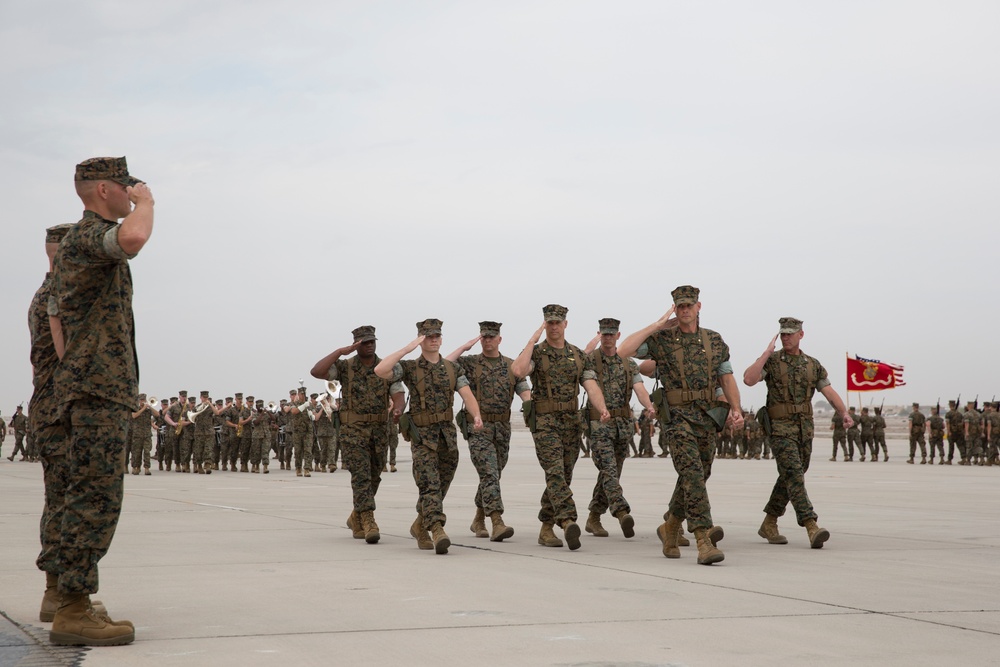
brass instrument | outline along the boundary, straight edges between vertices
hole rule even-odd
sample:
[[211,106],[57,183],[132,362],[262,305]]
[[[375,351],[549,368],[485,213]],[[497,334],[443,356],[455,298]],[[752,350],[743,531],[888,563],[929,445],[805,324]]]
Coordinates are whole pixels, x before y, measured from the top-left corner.
[[327,392],[331,400],[339,398],[342,392],[342,387],[341,383],[335,380],[328,380],[326,383]]
[[174,431],[175,436],[179,436],[183,430],[184,426],[187,422],[183,409]]
[[154,396],[148,398],[146,403],[149,407],[155,411],[159,412],[158,406],[160,401]]
[[197,407],[195,411],[187,411],[187,420],[193,424],[197,418],[212,407],[210,403],[203,403]]
[[279,410],[279,404],[273,401],[271,401],[266,405],[266,409],[273,414],[277,414]]
[[[238,438],[242,436],[244,424],[240,422],[242,422],[242,408],[239,409],[239,414],[237,418],[236,437]],[[248,411],[250,411],[250,416],[252,416],[252,408]]]

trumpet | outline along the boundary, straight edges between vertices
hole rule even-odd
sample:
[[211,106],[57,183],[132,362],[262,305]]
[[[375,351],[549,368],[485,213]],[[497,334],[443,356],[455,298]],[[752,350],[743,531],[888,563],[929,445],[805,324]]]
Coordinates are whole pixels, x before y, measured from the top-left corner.
[[147,398],[147,404],[150,408],[157,409],[159,402],[158,398],[154,396]]
[[279,404],[273,401],[271,401],[266,405],[266,409],[273,414],[277,413],[279,409]]

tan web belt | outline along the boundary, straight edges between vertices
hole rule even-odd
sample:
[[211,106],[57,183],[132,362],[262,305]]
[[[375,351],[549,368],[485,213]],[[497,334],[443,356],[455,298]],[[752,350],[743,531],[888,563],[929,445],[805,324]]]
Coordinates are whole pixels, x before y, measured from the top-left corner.
[[502,413],[481,413],[481,420],[485,423],[509,422],[511,418],[511,413],[509,410]]
[[768,408],[768,414],[771,419],[788,419],[797,414],[802,414],[808,416],[812,416],[813,412],[811,403],[807,402],[801,403],[779,403]]
[[[612,418],[630,418],[634,416],[631,410],[628,406],[621,407],[607,410]],[[599,421],[601,414],[596,408],[590,407],[589,410],[589,418],[593,421]]]
[[546,414],[558,412],[562,412],[575,411],[577,408],[575,400],[569,401],[558,401],[545,399],[534,402],[534,406],[536,414]]
[[365,414],[353,412],[345,412],[341,411],[340,416],[341,424],[370,423],[388,423],[388,417],[386,413]]
[[714,400],[714,391],[709,389],[701,390],[668,390],[666,393],[667,403],[671,406],[677,406],[691,403],[697,400],[703,400],[710,401]]
[[418,427],[425,427],[442,422],[450,422],[454,419],[453,410],[449,410],[438,412],[429,412],[413,413],[411,410],[410,417],[411,421]]

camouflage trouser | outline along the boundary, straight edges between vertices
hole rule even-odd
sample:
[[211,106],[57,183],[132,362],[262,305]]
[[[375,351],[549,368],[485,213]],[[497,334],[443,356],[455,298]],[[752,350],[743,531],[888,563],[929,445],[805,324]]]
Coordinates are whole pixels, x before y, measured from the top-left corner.
[[25,436],[25,452],[30,461],[38,458],[38,451],[36,438],[30,429]]
[[175,432],[175,427],[168,425],[164,441],[164,457],[161,461],[168,464],[174,464],[179,465],[179,450],[178,445],[179,439]]
[[966,459],[966,448],[963,434],[951,434],[948,439],[949,443],[948,454],[948,461],[952,461],[956,447],[957,449],[961,460]]
[[422,527],[428,531],[436,522],[444,526],[446,522],[446,516],[443,510],[443,502],[455,474],[459,460],[456,429],[454,423],[449,421],[436,423],[426,427],[417,427],[419,437],[410,442],[413,461],[413,476],[420,494],[415,508],[422,519]]
[[123,495],[124,449],[130,414],[128,407],[104,400],[93,398],[73,401],[66,409],[65,422],[68,431],[69,445],[67,484],[57,557],[59,576],[59,591],[64,594],[92,594],[98,591],[98,561],[108,552],[120,514]]
[[790,500],[795,511],[798,524],[802,527],[806,520],[817,518],[804,484],[804,476],[808,469],[811,456],[812,440],[771,435],[772,447],[778,471],[778,478],[774,486],[769,500],[764,509],[765,513],[780,517],[785,513],[786,507]]
[[759,458],[761,454],[761,440],[758,436],[753,438],[749,439],[748,450],[748,456],[752,458]]
[[286,467],[290,468],[292,463],[294,448],[294,431],[289,430],[286,426],[286,431],[284,435],[284,444],[280,446],[282,451],[279,456],[285,462]]
[[245,425],[241,435],[237,440],[239,461],[242,466],[250,464],[252,444],[252,429],[249,425]]
[[710,476],[714,454],[715,433],[694,427],[682,418],[676,418],[663,428],[668,434],[671,444],[672,461],[678,476],[670,502],[668,512],[682,520],[687,517],[689,531],[712,528],[711,509],[706,486],[707,481]]
[[[764,458],[769,458],[771,453],[770,436],[765,435],[762,440],[763,454]],[[853,453],[853,444],[850,449]]]
[[335,456],[335,452],[332,451],[333,445],[335,438],[333,435],[317,435],[316,438],[320,453],[318,461],[321,466],[326,466],[335,463],[335,460],[331,460],[331,455]]
[[293,442],[296,470],[303,469],[312,471],[312,433],[298,430],[293,433]]
[[267,466],[269,462],[269,444],[268,433],[264,432],[259,434],[255,431],[251,439],[251,448],[249,458],[251,466]]
[[20,450],[22,457],[26,457],[27,455],[24,444],[25,435],[25,431],[15,431],[15,442],[13,451],[10,458],[15,458]]
[[862,432],[860,436],[860,443],[859,447],[862,456],[865,456],[867,450],[871,452],[871,458],[876,459],[878,454],[877,450],[875,447],[871,433]]
[[579,456],[582,440],[580,430],[580,424],[576,411],[536,415],[536,431],[532,434],[535,446],[536,456],[544,472],[546,487],[541,497],[541,506],[537,518],[544,523],[553,523],[561,526],[567,520],[577,521],[577,512],[571,489],[573,471]]
[[967,458],[977,458],[981,456],[983,452],[982,445],[982,440],[981,436],[977,434],[975,435],[970,434],[966,439],[966,446]]
[[213,448],[215,442],[214,431],[194,434],[192,451],[193,461],[195,465],[211,466],[214,457]]
[[593,462],[598,471],[598,476],[589,506],[589,511],[600,515],[610,510],[611,516],[617,516],[620,512],[630,513],[630,507],[624,496],[619,480],[622,472],[623,463],[628,456],[633,430],[631,420],[617,417],[604,424],[598,421],[591,421],[591,454]]
[[479,477],[479,483],[475,497],[475,507],[482,508],[487,517],[493,512],[503,513],[504,509],[501,495],[500,478],[508,460],[511,429],[509,422],[484,422],[482,430],[478,432],[472,431],[468,442],[470,457]]
[[387,440],[388,456],[388,462],[391,466],[396,464],[396,456],[399,439],[398,430],[392,430]]
[[184,427],[178,439],[179,459],[179,464],[185,466],[190,464],[194,446],[194,427],[190,425]]
[[842,451],[844,459],[846,460],[853,457],[853,450],[850,455],[848,454],[846,433],[842,432],[839,433],[834,431],[832,439],[833,443],[832,458],[836,459],[838,452],[838,444]]
[[641,434],[640,432],[639,449],[639,455],[644,456],[648,452],[652,455],[652,448],[651,437],[648,431],[648,426],[644,426]]
[[338,440],[343,448],[345,462],[350,470],[353,499],[353,508],[355,512],[375,511],[376,507],[375,499],[381,480],[381,475],[385,462],[384,454],[386,437],[388,430],[386,424],[380,422],[368,423],[341,424]]
[[925,438],[923,430],[918,431],[920,432],[910,434],[909,443],[909,455],[912,460],[915,455],[915,451],[917,444],[919,444],[922,457],[926,458],[926,447]]
[[944,455],[943,434],[936,434],[932,433],[929,439],[930,456],[932,461],[936,450],[941,461],[944,461]]
[[68,460],[69,442],[64,425],[60,423],[40,425],[36,428],[35,435],[39,447],[42,464],[45,496],[40,526],[41,551],[36,561],[37,568],[48,573],[58,575],[59,571],[58,557],[62,526],[66,490],[70,482]]
[[872,444],[874,455],[877,455],[880,447],[883,453],[884,457],[887,457],[887,452],[886,441],[885,437],[884,432],[876,432],[873,437],[874,437],[873,446]]
[[849,457],[853,459],[856,448],[860,456],[865,456],[865,451],[859,440],[859,431],[856,429],[847,429],[847,437]]
[[149,428],[143,429],[140,427],[137,431],[130,434],[130,463],[133,468],[143,467],[150,468],[150,455],[152,447],[152,438]]
[[667,435],[666,431],[662,427],[662,421],[661,426],[658,437],[658,445],[660,448],[662,454],[666,455],[670,453],[670,444]]
[[986,453],[988,463],[995,464],[998,460],[998,455],[1000,455],[1000,433],[993,433],[990,437]]

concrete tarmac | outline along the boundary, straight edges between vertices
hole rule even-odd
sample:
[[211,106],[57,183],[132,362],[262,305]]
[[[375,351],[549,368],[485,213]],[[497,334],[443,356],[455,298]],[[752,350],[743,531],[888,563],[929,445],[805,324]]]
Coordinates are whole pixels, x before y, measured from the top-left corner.
[[[665,559],[655,534],[676,478],[670,459],[627,459],[622,480],[636,523],[636,537],[626,540],[614,519],[605,515],[608,539],[584,534],[579,551],[538,546],[537,509],[544,481],[527,431],[516,431],[503,481],[506,522],[516,530],[513,538],[497,544],[470,534],[477,478],[464,444],[458,472],[445,503],[452,546],[447,556],[419,550],[408,533],[417,497],[406,443],[400,442],[398,472],[383,475],[376,515],[382,538],[376,546],[354,539],[344,523],[351,509],[350,479],[344,470],[302,478],[273,466],[269,475],[216,472],[210,476],[157,472],[148,477],[127,475],[124,511],[109,554],[101,561],[101,598],[115,618],[127,618],[136,625],[136,642],[124,647],[52,650],[46,642],[49,625],[37,621],[45,576],[35,568],[42,489],[40,465],[2,461],[0,468],[0,611],[0,664],[165,665],[628,665],[1000,665],[1000,592],[996,570],[1000,554],[1000,467],[906,465],[906,442],[891,440],[889,462],[829,462],[830,438],[817,440],[806,485],[830,539],[822,549],[812,550],[791,509],[779,523],[790,544],[770,545],[756,535],[776,473],[774,461],[716,460],[709,486],[715,523],[725,528],[724,563],[698,566],[693,544],[676,560]],[[582,528],[597,473],[589,458],[577,463],[573,488]]]

